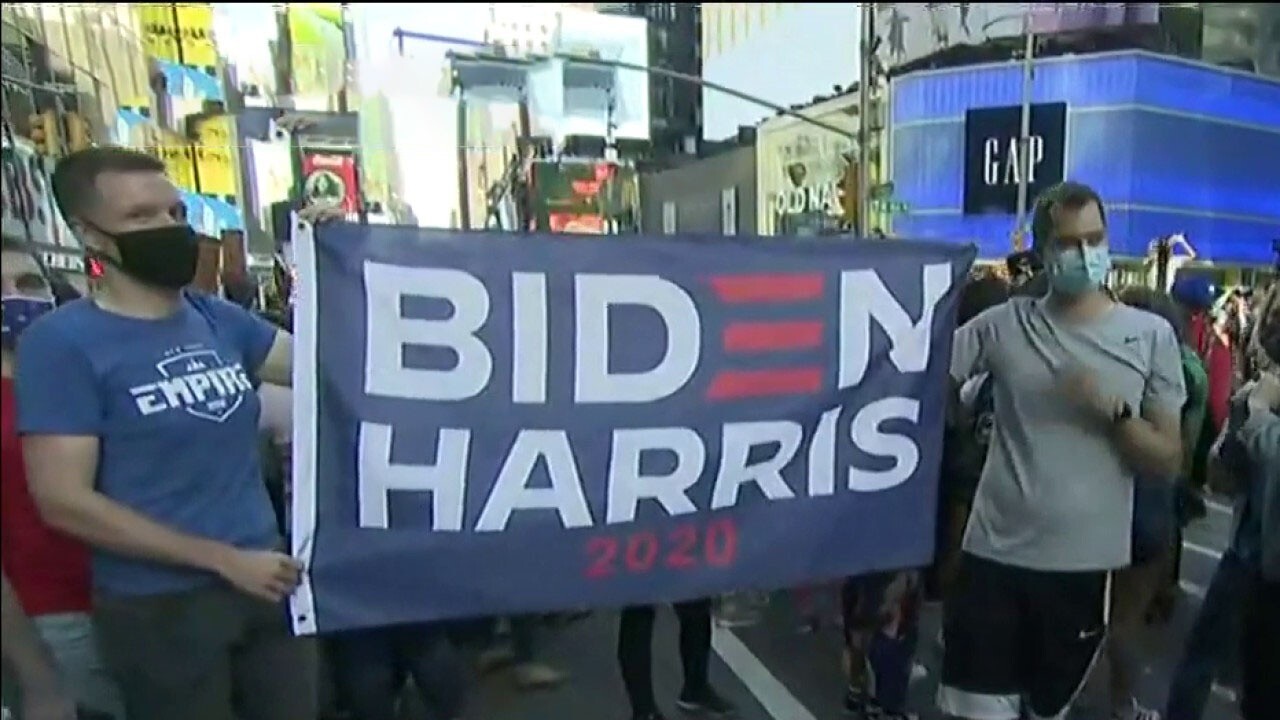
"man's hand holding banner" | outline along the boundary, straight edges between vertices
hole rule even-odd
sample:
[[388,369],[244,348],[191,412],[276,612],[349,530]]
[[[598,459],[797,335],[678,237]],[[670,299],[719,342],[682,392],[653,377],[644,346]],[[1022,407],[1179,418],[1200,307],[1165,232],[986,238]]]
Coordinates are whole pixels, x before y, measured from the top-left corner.
[[931,558],[947,373],[957,294],[974,256],[972,248],[898,241],[627,237],[614,239],[468,233],[385,226],[327,225],[294,240],[301,286],[295,320],[294,551],[309,568],[293,604],[295,628],[304,633],[448,618],[678,600],[738,589],[782,587],[869,571],[922,566]]

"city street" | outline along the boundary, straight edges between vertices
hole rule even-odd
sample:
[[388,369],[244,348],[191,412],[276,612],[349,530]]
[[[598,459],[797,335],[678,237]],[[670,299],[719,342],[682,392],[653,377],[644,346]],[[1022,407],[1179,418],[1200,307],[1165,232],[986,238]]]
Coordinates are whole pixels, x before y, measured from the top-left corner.
[[[841,716],[840,634],[835,621],[835,601],[833,593],[826,603],[831,621],[816,634],[801,632],[785,595],[776,596],[761,624],[730,630],[716,629],[711,677],[719,690],[739,707],[742,720],[822,720]],[[549,631],[544,645],[546,659],[572,673],[572,682],[551,692],[523,694],[516,692],[508,676],[499,675],[485,679],[476,690],[470,717],[480,720],[627,720],[628,712],[614,657],[615,616],[602,612],[559,631]],[[1225,548],[1230,525],[1229,508],[1216,502],[1206,519],[1195,524],[1186,535],[1183,568],[1183,595],[1170,626],[1151,629],[1148,638],[1152,661],[1139,692],[1141,701],[1151,706],[1162,705],[1169,677],[1219,556]],[[674,616],[660,613],[654,644],[655,680],[659,703],[671,719],[679,716],[673,702],[681,684]],[[940,717],[932,708],[940,656],[937,609],[927,610],[918,660],[927,671],[913,683],[913,709],[929,720]],[[1097,673],[1072,716],[1081,720],[1105,719],[1106,693],[1101,673]],[[1238,716],[1225,690],[1216,689],[1204,718],[1211,720],[1229,720]]]

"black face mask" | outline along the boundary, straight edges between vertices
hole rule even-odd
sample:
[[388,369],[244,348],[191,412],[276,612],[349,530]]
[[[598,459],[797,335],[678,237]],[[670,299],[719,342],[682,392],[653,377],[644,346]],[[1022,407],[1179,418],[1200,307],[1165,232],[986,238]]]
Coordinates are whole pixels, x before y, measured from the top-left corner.
[[195,276],[199,255],[199,238],[189,225],[182,224],[117,233],[104,233],[115,241],[119,254],[119,260],[99,253],[93,253],[99,259],[114,266],[144,285],[171,290],[178,290],[191,283]]

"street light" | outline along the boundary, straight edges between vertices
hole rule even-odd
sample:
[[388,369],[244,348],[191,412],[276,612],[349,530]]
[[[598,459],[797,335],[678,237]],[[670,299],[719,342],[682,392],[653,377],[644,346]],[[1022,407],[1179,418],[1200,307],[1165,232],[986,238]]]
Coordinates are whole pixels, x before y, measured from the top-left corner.
[[[869,131],[865,129],[870,107],[868,88],[874,73],[864,68],[875,67],[873,38],[864,38],[862,57],[863,74],[860,78],[860,104],[859,131],[853,132],[796,110],[703,78],[670,69],[572,53],[555,52],[533,56],[516,70],[517,59],[498,56],[490,44],[473,40],[395,28],[393,32],[401,57],[405,52],[405,40],[412,40],[465,47],[475,51],[467,54],[449,53],[453,71],[453,89],[458,92],[459,178],[460,221],[464,229],[470,227],[469,186],[464,144],[466,128],[466,90],[483,79],[492,81],[507,71],[513,79],[519,71],[523,78],[519,88],[521,95],[522,135],[527,139],[527,75],[539,65],[554,60],[563,61],[565,77],[590,87],[613,88],[616,83],[616,70],[627,70],[675,80],[722,93],[858,143],[860,156],[857,207],[860,224],[867,224],[870,210],[868,164]],[[873,14],[865,5],[861,19],[863,32],[874,36]],[[609,126],[615,108],[613,91],[606,89],[608,97]],[[607,69],[610,79],[602,84],[603,74],[587,75],[588,68]]]
[[[538,58],[542,60],[556,59],[583,65],[594,65],[645,73],[689,83],[729,95],[744,101],[828,131],[849,139],[857,140],[856,134],[838,126],[813,118],[801,112],[700,77],[665,68],[629,63],[623,61],[591,57],[575,54],[555,52]],[[487,45],[470,40],[416,32],[397,28],[393,33],[403,54],[405,39],[467,46],[481,50],[489,50]]]

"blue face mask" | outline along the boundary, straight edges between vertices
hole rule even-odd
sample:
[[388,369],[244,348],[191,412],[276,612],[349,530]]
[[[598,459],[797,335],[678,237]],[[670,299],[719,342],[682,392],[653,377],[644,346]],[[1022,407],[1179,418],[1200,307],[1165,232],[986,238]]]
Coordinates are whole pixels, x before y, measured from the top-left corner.
[[49,299],[28,297],[19,295],[11,295],[0,298],[0,341],[6,347],[13,347],[19,335],[33,322],[41,315],[54,308],[54,301]]
[[1076,295],[1096,289],[1103,285],[1112,267],[1108,246],[1104,244],[1098,245],[1083,245],[1079,248],[1068,249],[1055,252],[1048,257],[1047,268],[1052,286],[1055,291],[1068,295]]

